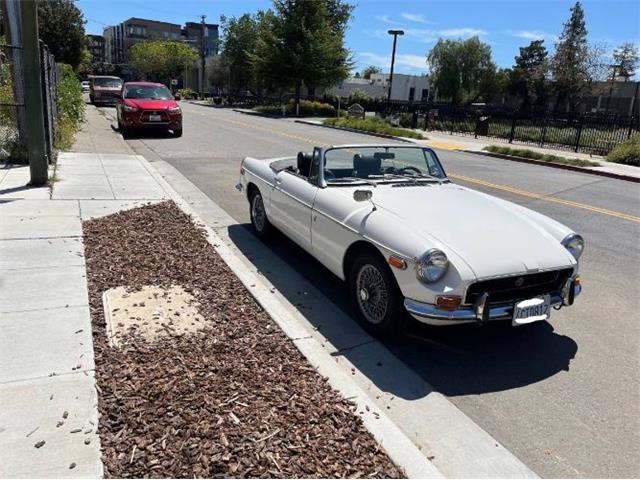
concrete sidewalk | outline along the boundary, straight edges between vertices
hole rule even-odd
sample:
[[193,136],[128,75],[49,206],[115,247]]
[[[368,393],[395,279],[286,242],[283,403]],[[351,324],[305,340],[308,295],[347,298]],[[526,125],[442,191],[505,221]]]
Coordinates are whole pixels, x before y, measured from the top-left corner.
[[[89,153],[60,153],[54,187],[29,188],[29,168],[24,165],[4,165],[0,170],[0,406],[0,477],[59,477],[98,478],[103,474],[97,430],[98,422],[97,399],[94,377],[93,343],[87,290],[81,221],[168,198],[166,191],[149,173],[142,159],[113,140],[104,142],[106,131],[91,130],[91,121],[107,123],[96,117],[96,109],[88,109],[89,125],[86,134],[80,134],[79,142]],[[130,153],[95,153],[96,148]]]

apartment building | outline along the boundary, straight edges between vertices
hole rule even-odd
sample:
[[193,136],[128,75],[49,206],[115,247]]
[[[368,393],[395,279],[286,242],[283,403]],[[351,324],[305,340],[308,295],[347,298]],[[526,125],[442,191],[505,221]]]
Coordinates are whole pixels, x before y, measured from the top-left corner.
[[107,62],[114,64],[122,64],[127,65],[129,62],[131,46],[148,41],[163,40],[173,40],[178,41],[182,39],[181,25],[171,23],[133,17],[115,26],[105,27],[103,34],[105,41],[105,51]]
[[90,34],[86,36],[89,38],[89,50],[92,56],[93,63],[106,63],[105,40],[104,36],[100,35],[94,35]]

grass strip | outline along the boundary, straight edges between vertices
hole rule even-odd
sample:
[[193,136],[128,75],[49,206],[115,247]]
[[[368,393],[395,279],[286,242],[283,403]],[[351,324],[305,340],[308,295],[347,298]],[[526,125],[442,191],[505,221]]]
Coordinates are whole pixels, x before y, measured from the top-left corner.
[[420,133],[410,130],[391,126],[385,121],[376,117],[371,118],[362,119],[350,118],[328,118],[323,121],[324,124],[333,126],[351,128],[351,129],[393,136],[405,137],[419,139],[424,139],[425,137]]
[[529,149],[514,148],[505,146],[491,145],[484,148],[484,150],[493,153],[508,155],[516,157],[530,159],[544,162],[585,167],[596,166],[600,166],[600,163],[582,159],[563,157],[551,154],[547,154]]

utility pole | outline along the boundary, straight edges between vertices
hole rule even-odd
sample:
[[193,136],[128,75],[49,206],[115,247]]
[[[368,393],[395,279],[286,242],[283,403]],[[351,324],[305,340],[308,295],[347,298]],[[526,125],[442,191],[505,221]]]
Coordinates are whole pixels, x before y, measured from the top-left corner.
[[387,102],[390,103],[391,97],[392,86],[394,70],[395,56],[396,50],[397,36],[401,36],[405,34],[403,30],[388,30],[388,34],[393,35],[393,43],[392,56],[389,83],[388,97]]
[[28,157],[30,168],[31,185],[38,186],[46,184],[48,180],[48,160],[46,156],[46,146],[44,122],[44,107],[42,94],[40,49],[39,44],[37,14],[37,1],[21,2],[21,15],[25,97]]
[[200,53],[200,62],[201,66],[200,70],[200,97],[204,98],[205,72],[205,40],[206,26],[205,22],[206,16],[201,14],[201,24],[202,28],[201,30]]

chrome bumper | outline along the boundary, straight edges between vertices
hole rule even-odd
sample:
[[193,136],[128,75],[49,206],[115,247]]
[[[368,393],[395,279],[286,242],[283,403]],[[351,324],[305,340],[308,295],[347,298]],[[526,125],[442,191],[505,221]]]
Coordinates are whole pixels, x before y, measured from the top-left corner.
[[[513,314],[514,304],[512,303],[489,306],[488,312],[483,312],[485,306],[463,306],[453,310],[448,310],[442,309],[432,304],[420,302],[410,299],[404,299],[404,306],[409,313],[417,317],[439,321],[453,322],[458,321],[462,322],[475,321],[480,322],[498,320],[507,320],[512,318]],[[564,287],[562,292],[551,293],[551,306],[568,305],[568,289]],[[571,299],[572,304],[573,298],[581,293],[581,286],[577,284]]]

